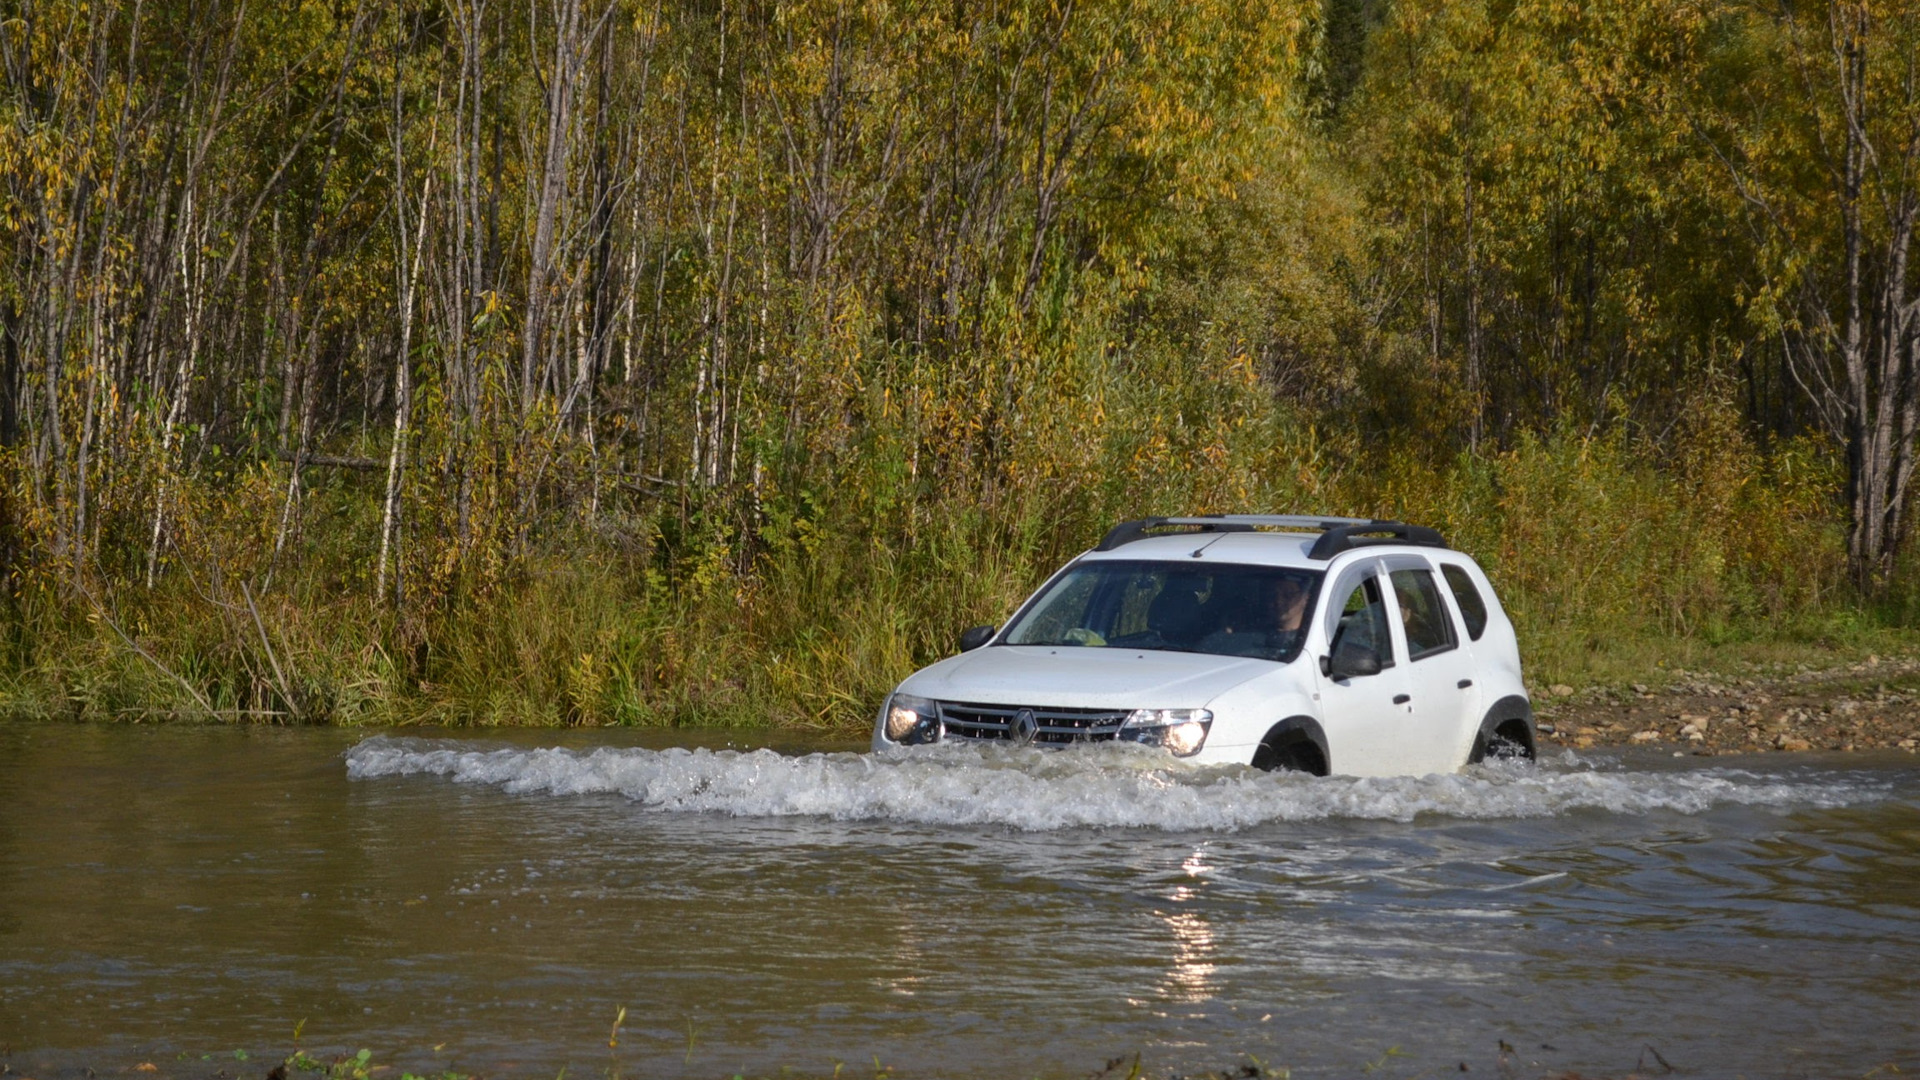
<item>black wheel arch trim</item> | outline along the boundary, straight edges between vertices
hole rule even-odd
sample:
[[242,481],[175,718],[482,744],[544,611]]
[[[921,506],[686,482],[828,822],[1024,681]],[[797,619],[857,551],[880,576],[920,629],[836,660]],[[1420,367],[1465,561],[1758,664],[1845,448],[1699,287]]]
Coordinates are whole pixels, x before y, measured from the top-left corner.
[[1255,753],[1256,761],[1263,750],[1283,745],[1294,737],[1303,738],[1317,748],[1328,776],[1332,774],[1332,756],[1325,732],[1318,720],[1306,715],[1295,715],[1273,724],[1262,737]]
[[1530,760],[1537,759],[1538,735],[1533,711],[1530,703],[1526,697],[1516,694],[1500,698],[1488,709],[1479,726],[1469,757],[1469,763],[1478,763],[1484,759],[1488,746],[1498,730],[1516,720],[1524,724],[1524,756]]

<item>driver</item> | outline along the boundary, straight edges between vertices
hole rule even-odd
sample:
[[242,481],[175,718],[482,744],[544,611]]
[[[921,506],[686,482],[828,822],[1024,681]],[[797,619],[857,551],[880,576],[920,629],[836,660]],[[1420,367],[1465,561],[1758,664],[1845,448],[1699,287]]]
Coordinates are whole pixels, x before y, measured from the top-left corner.
[[1236,602],[1220,628],[1207,636],[1200,647],[1202,651],[1231,655],[1255,655],[1284,652],[1303,628],[1308,599],[1306,584],[1299,576],[1289,573],[1275,576],[1254,586]]
[[1308,597],[1304,581],[1291,573],[1277,579],[1272,592],[1272,608],[1275,632],[1284,635],[1292,635],[1301,631],[1306,610]]

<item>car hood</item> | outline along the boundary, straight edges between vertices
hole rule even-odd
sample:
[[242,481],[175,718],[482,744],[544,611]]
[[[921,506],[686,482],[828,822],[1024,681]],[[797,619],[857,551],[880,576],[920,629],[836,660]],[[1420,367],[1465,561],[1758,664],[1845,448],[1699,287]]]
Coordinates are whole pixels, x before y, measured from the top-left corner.
[[898,689],[904,692],[940,700],[985,704],[1048,706],[1072,708],[1192,708],[1206,706],[1214,697],[1250,679],[1273,672],[1281,666],[1271,661],[1190,653],[1090,647],[988,646],[938,662],[909,677]]

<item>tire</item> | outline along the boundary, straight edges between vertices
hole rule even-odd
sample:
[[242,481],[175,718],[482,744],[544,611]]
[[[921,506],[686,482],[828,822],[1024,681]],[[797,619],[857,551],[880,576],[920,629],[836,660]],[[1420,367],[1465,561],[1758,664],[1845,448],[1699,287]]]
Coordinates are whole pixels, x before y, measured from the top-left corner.
[[1488,760],[1537,760],[1530,727],[1525,719],[1514,718],[1489,724],[1491,731],[1485,730],[1477,737],[1469,758],[1469,764],[1478,764]]
[[1255,753],[1252,766],[1264,771],[1299,772],[1318,777],[1328,776],[1329,771],[1326,753],[1308,731],[1301,728],[1283,725],[1269,734]]

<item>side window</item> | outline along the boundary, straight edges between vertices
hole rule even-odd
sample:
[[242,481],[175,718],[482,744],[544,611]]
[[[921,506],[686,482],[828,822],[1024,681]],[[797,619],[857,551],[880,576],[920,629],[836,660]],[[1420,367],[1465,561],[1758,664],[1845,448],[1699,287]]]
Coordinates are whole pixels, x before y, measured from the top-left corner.
[[1414,660],[1455,647],[1457,642],[1451,620],[1431,572],[1424,570],[1393,570],[1391,577],[1407,640],[1410,658]]
[[1344,643],[1351,642],[1373,649],[1379,657],[1383,668],[1392,667],[1394,660],[1383,597],[1377,576],[1369,574],[1355,584],[1342,602],[1341,615],[1331,642],[1331,651],[1337,651]]
[[1453,594],[1466,624],[1466,628],[1470,638],[1477,641],[1484,631],[1488,620],[1488,612],[1484,601],[1467,571],[1458,565],[1442,563],[1441,568],[1447,583]]

